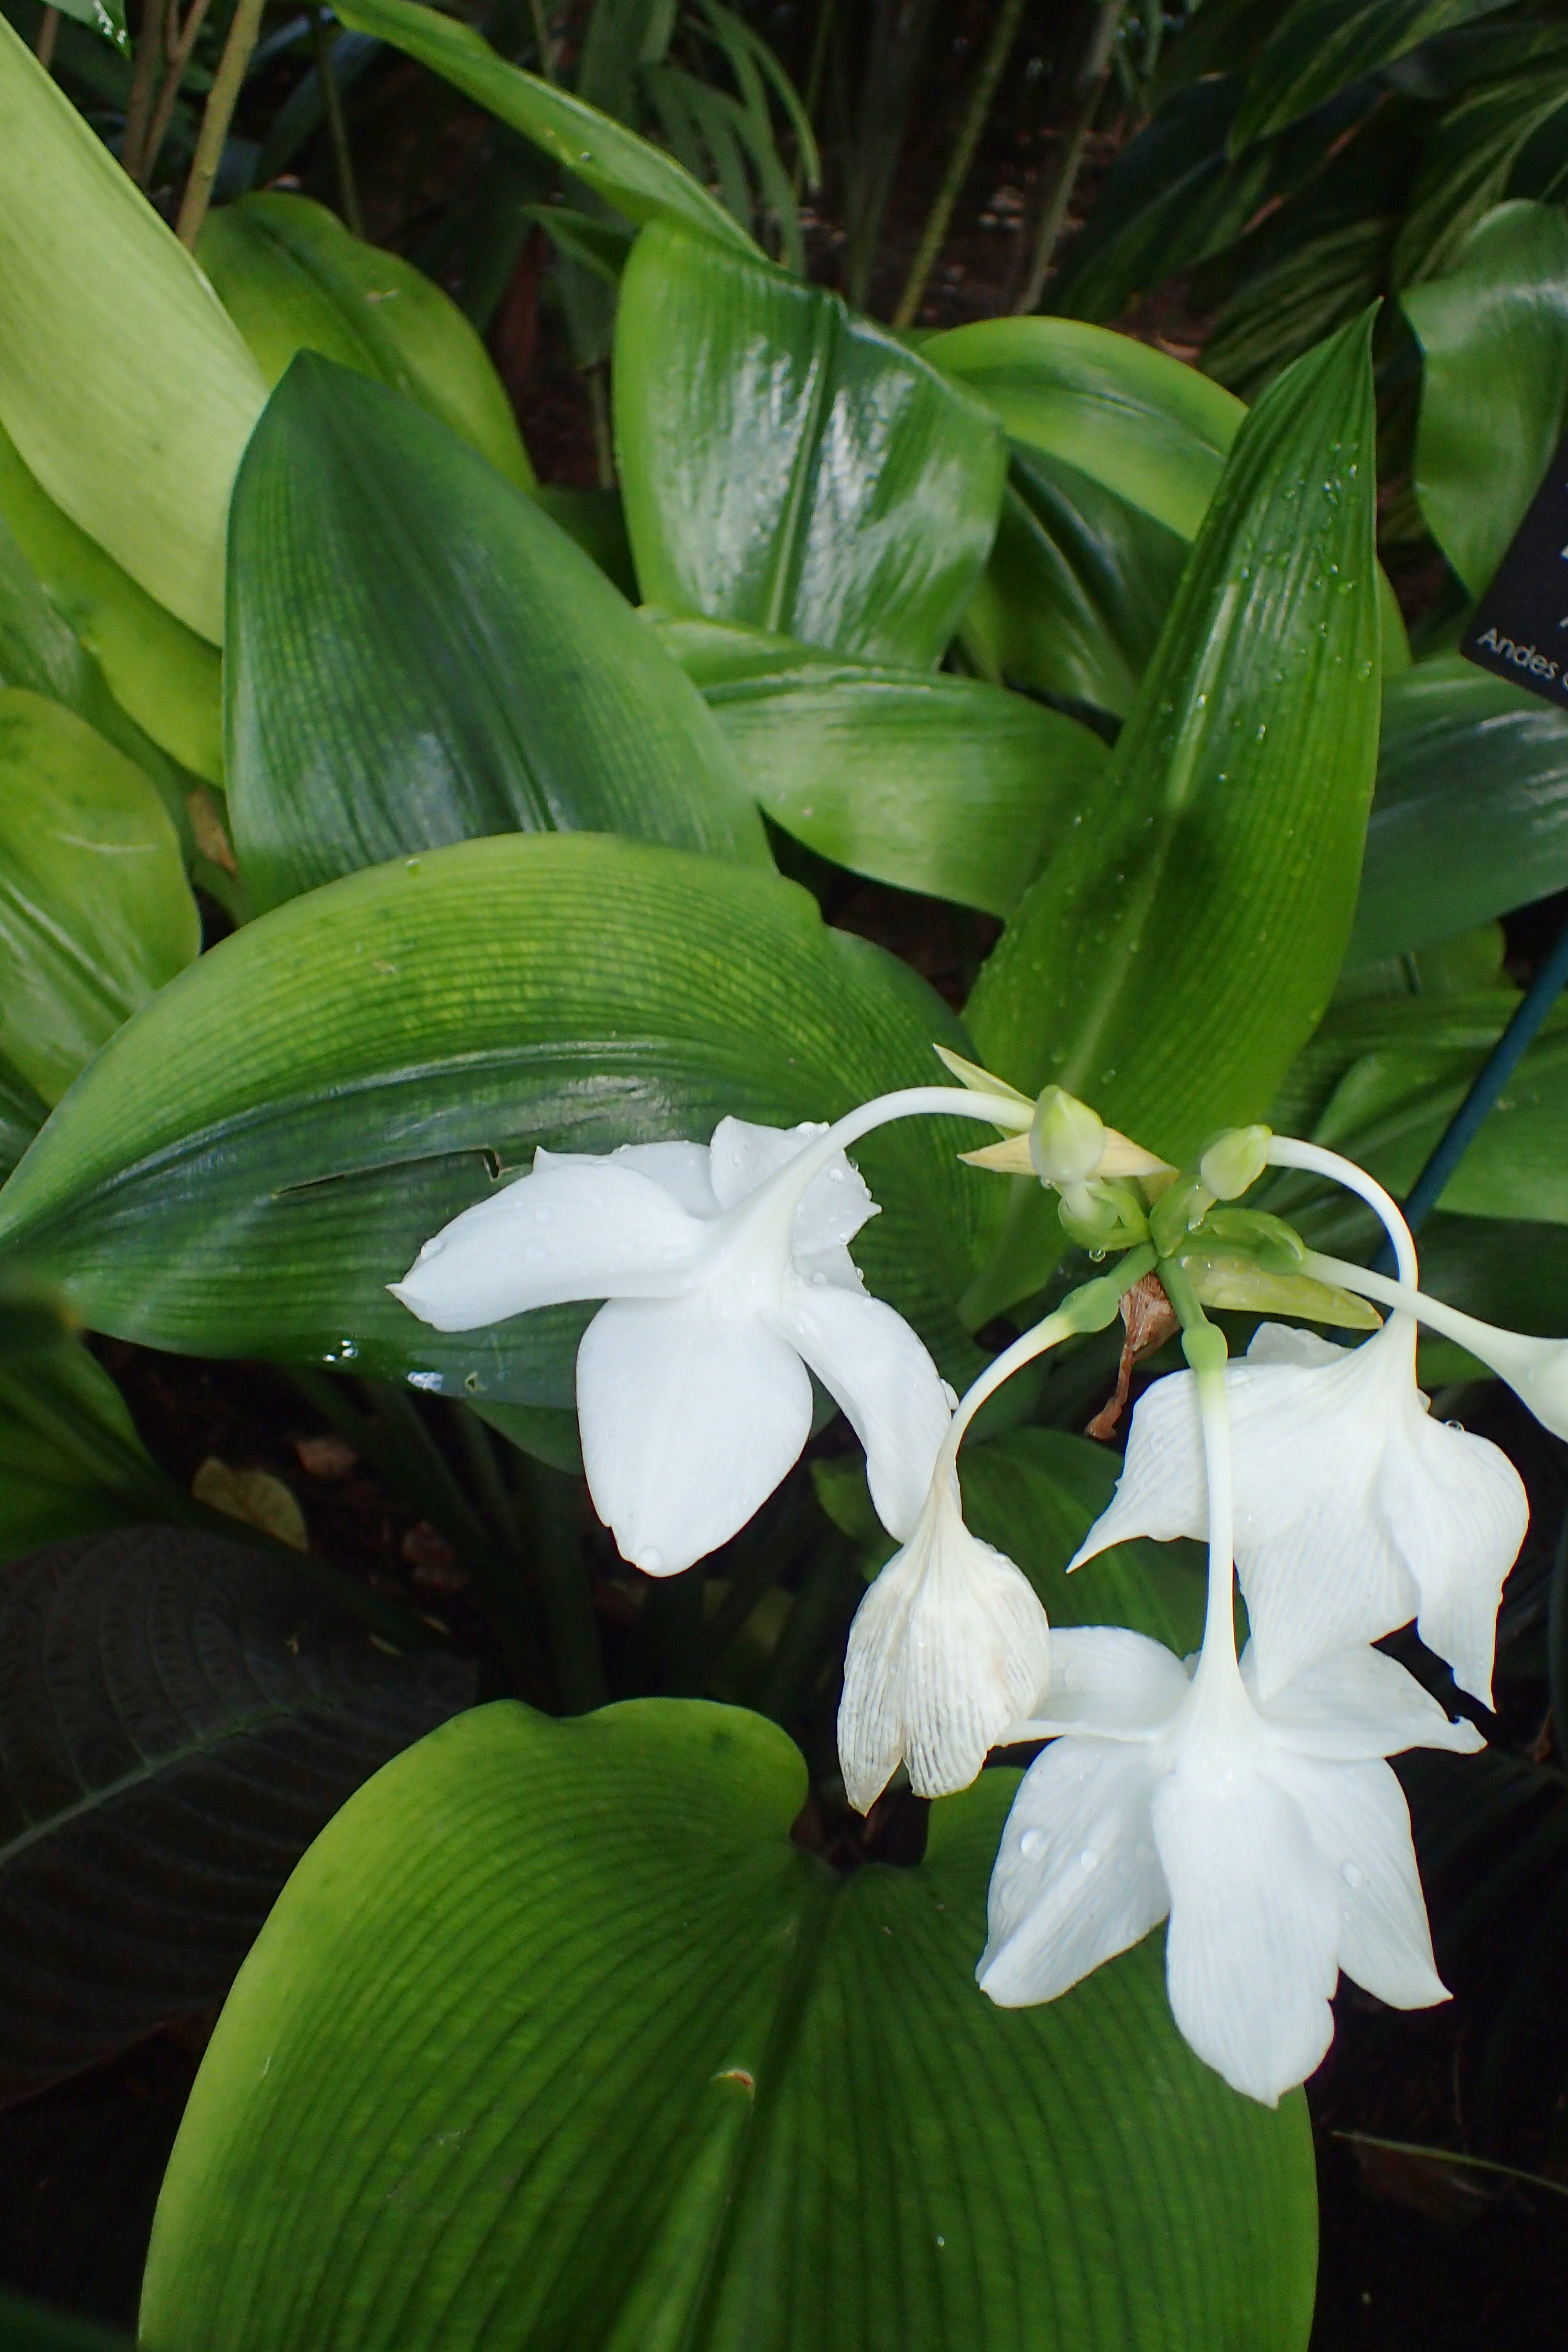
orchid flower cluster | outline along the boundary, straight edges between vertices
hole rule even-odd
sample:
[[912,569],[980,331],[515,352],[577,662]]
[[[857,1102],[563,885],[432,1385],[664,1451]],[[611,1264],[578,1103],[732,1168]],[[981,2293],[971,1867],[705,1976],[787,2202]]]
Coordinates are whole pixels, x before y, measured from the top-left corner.
[[[1018,1787],[994,1868],[979,1985],[1005,2007],[1051,2000],[1167,1918],[1166,1974],[1173,2018],[1193,2049],[1237,2089],[1269,2105],[1314,2069],[1329,2046],[1339,1972],[1401,2009],[1442,2001],[1404,1797],[1386,1759],[1417,1746],[1471,1752],[1483,1742],[1374,1643],[1411,1621],[1464,1691],[1489,1705],[1496,1610],[1529,1519],[1522,1482],[1498,1447],[1430,1417],[1415,1377],[1419,1324],[1460,1340],[1560,1435],[1568,1435],[1568,1344],[1492,1329],[1421,1292],[1415,1244],[1395,1203],[1367,1173],[1329,1150],[1255,1128],[1229,1131],[1179,1171],[1054,1087],[1035,1101],[944,1052],[960,1086],[910,1088],[868,1102],[834,1125],[779,1129],[724,1118],[710,1140],[633,1144],[602,1154],[537,1152],[532,1171],[432,1237],[394,1295],[437,1329],[469,1329],[552,1303],[604,1299],[577,1354],[577,1402],[588,1489],[626,1558],[652,1576],[675,1575],[736,1534],[789,1471],[811,1433],[813,1373],[842,1408],[864,1447],[872,1502],[899,1549],[870,1585],[850,1631],[837,1731],[847,1795],[866,1812],[900,1770],[928,1798],[969,1785],[994,1748],[1046,1742]],[[1131,1537],[1206,1539],[1209,1585],[1202,1648],[1193,1659],[1118,1626],[1057,1630],[1021,1570],[964,1527],[956,1459],[978,1408],[1020,1367],[1073,1335],[1126,1320],[1132,1351],[1134,1299],[1153,1296],[1190,1368],[1153,1381],[1136,1405],[1119,1486],[1071,1566]],[[904,1319],[867,1291],[847,1245],[877,1208],[847,1150],[890,1120],[933,1114],[988,1121],[1003,1138],[964,1159],[1048,1187],[1068,1236],[1118,1264],[1079,1288],[997,1357],[959,1402]],[[1380,1214],[1395,1248],[1395,1280],[1312,1252],[1278,1217],[1235,1205],[1269,1167],[1311,1171],[1354,1191]],[[1217,1305],[1373,1330],[1354,1349],[1266,1320],[1238,1363],[1205,1309]],[[1238,1657],[1234,1592],[1238,1580],[1251,1635]]]

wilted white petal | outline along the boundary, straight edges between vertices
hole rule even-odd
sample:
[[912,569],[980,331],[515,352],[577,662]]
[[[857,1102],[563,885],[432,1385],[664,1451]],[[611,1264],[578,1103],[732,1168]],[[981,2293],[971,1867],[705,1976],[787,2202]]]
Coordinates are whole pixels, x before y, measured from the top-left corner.
[[1314,2070],[1332,2039],[1331,1995],[1337,1981],[1342,1881],[1313,1841],[1303,1811],[1223,1742],[1203,1738],[1185,1746],[1155,1792],[1152,1810],[1154,1840],[1171,1895],[1166,1979],[1175,2022],[1191,2046],[1235,2088],[1269,2105]]
[[1006,1823],[989,1889],[987,1946],[975,1973],[982,1989],[1000,2006],[1022,2006],[1056,1998],[1101,1963],[1140,1940],[1166,1913],[1170,1900],[1152,1835],[1151,1807],[1155,1769],[1148,1748],[1087,1738],[1061,1738],[1037,1759],[1022,1781]]
[[838,1718],[839,1759],[847,1794],[858,1810],[867,1811],[902,1758],[917,1793],[932,1797],[964,1788],[976,1777],[991,1748],[1046,1676],[1049,1640],[1046,1613],[1033,1589],[1014,1564],[967,1530],[947,1481],[942,1481],[921,1511],[912,1539],[880,1572],[862,1601],[851,1627]]
[[1389,1448],[1379,1476],[1378,1499],[1389,1525],[1397,1529],[1402,1548],[1415,1568],[1419,1590],[1418,1632],[1428,1648],[1448,1662],[1459,1686],[1490,1706],[1496,1622],[1503,1583],[1518,1554],[1529,1524],[1529,1500],[1519,1474],[1501,1450],[1486,1439],[1434,1422],[1416,1405],[1407,1411],[1405,1445]]
[[777,1306],[766,1310],[771,1326],[796,1349],[843,1409],[866,1451],[868,1482],[875,1507],[888,1532],[902,1541],[911,1536],[925,1501],[937,1455],[952,1419],[947,1392],[923,1343],[893,1308],[867,1294],[827,1282],[813,1283],[791,1272],[784,1276]]
[[1152,1384],[1135,1407],[1121,1473],[1112,1500],[1091,1528],[1069,1565],[1069,1571],[1117,1543],[1145,1536],[1166,1541],[1184,1536],[1203,1539],[1207,1531],[1207,1499],[1196,1389],[1191,1372],[1167,1375]]
[[672,1295],[688,1286],[710,1230],[679,1203],[662,1183],[610,1158],[554,1157],[541,1150],[532,1172],[458,1216],[426,1243],[404,1281],[388,1287],[415,1315],[439,1330],[462,1330],[494,1323],[532,1307],[612,1296],[651,1297]]
[[684,1570],[739,1531],[777,1486],[801,1453],[811,1427],[811,1384],[796,1352],[753,1313],[726,1311],[726,1301],[706,1287],[687,1297],[666,1300],[618,1299],[605,1307],[588,1328],[577,1354],[577,1397],[584,1469],[595,1510],[612,1529],[623,1556],[652,1575]]
[[1191,1683],[1184,1665],[1165,1644],[1121,1627],[1058,1628],[1053,1632],[1048,1678],[1027,1711],[1029,1737],[1086,1733],[1114,1739],[1150,1739],[1166,1725],[1190,1696]]
[[1266,1699],[1258,1695],[1255,1648],[1249,1645],[1241,1661],[1241,1675],[1263,1718],[1293,1750],[1304,1756],[1351,1762],[1390,1756],[1417,1747],[1447,1748],[1458,1753],[1473,1753],[1486,1744],[1479,1731],[1467,1720],[1451,1721],[1444,1709],[1398,1662],[1368,1646],[1358,1645],[1311,1664]]
[[[721,1204],[725,1210],[736,1204],[810,1145],[826,1129],[819,1124],[806,1123],[786,1131],[727,1117],[714,1131],[711,1147],[711,1181]],[[867,1187],[844,1153],[838,1151],[811,1182],[795,1213],[791,1242],[795,1252],[809,1254],[846,1244],[878,1210]]]
[[1402,2010],[1429,2006],[1450,1998],[1436,1973],[1427,1918],[1413,1847],[1407,1803],[1394,1772],[1381,1760],[1345,1765],[1284,1754],[1270,1759],[1266,1769],[1301,1808],[1315,1843],[1336,1874],[1341,1912],[1339,1962],[1345,1974],[1379,2000]]

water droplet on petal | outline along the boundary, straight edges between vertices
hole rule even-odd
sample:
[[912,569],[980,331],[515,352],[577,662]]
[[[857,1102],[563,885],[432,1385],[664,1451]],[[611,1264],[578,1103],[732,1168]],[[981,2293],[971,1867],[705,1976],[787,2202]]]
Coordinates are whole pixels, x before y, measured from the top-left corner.
[[1096,1868],[1101,1857],[1095,1850],[1086,1849],[1079,1853],[1079,1867],[1087,1872]]
[[1039,1849],[1043,1842],[1042,1834],[1034,1829],[1024,1832],[1020,1841],[1020,1853],[1026,1858],[1032,1857]]
[[1342,1876],[1348,1886],[1353,1890],[1358,1889],[1364,1884],[1364,1874],[1354,1862],[1347,1861],[1342,1864]]

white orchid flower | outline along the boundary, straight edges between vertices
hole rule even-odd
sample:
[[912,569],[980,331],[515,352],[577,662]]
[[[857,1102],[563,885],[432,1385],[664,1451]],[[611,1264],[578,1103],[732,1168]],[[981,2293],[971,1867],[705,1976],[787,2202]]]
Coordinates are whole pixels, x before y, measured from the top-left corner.
[[1270,2105],[1316,2067],[1332,2038],[1331,1998],[1341,1970],[1393,2007],[1426,2007],[1447,1997],[1436,1970],[1403,1794],[1384,1758],[1417,1744],[1469,1752],[1483,1744],[1469,1724],[1454,1724],[1401,1666],[1368,1647],[1350,1648],[1305,1669],[1268,1699],[1260,1696],[1251,1654],[1238,1664],[1233,1637],[1226,1387],[1214,1360],[1198,1376],[1211,1508],[1209,1604],[1203,1648],[1193,1672],[1160,1644],[1124,1629],[1058,1630],[1037,1719],[1015,1726],[1012,1736],[1052,1738],[1018,1789],[990,1885],[988,1942],[976,1976],[1000,2006],[1051,2000],[1170,1916],[1165,1963],[1173,2016],[1186,2040],[1234,2088]]
[[427,1243],[393,1295],[438,1330],[473,1329],[548,1304],[605,1298],[578,1349],[577,1398],[585,1473],[594,1504],[627,1559],[656,1576],[679,1572],[736,1533],[789,1471],[810,1433],[812,1370],[841,1405],[866,1449],[870,1493],[888,1531],[903,1539],[914,1530],[950,1416],[950,1396],[921,1341],[892,1307],[867,1294],[846,1245],[877,1208],[844,1148],[888,1119],[929,1111],[1014,1123],[1013,1105],[951,1088],[917,1088],[878,1098],[828,1129],[810,1125],[785,1130],[724,1118],[707,1147],[688,1140],[625,1146],[602,1156],[538,1150],[531,1172],[455,1219]]
[[[1309,1333],[1265,1324],[1226,1379],[1235,1451],[1236,1562],[1249,1612],[1259,1695],[1269,1699],[1315,1660],[1381,1636],[1415,1617],[1422,1640],[1450,1664],[1459,1685],[1489,1706],[1496,1619],[1501,1588],[1528,1528],[1529,1503],[1518,1472],[1499,1447],[1461,1429],[1434,1422],[1415,1381],[1416,1321],[1401,1311],[1363,1346],[1348,1350]],[[1207,1523],[1202,1428],[1194,1375],[1175,1373],[1152,1384],[1136,1407],[1119,1488],[1071,1565],[1134,1536],[1203,1538]],[[1410,1243],[1398,1212],[1384,1194],[1396,1242]],[[1279,1139],[1270,1148],[1292,1154],[1317,1150]]]

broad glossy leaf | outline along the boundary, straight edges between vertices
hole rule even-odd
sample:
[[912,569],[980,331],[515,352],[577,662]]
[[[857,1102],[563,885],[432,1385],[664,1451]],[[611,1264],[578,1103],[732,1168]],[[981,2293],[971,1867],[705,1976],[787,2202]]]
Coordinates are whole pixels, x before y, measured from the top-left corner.
[[412,0],[346,0],[338,19],[349,28],[374,36],[426,66],[550,155],[554,162],[634,222],[670,218],[684,222],[698,233],[748,255],[756,251],[748,235],[720,202],[668,154],[573,93],[507,63],[471,28]]
[[922,345],[922,357],[968,387],[998,413],[1014,440],[1070,466],[1189,541],[1195,535],[1246,412],[1240,401],[1201,372],[1131,337],[1074,319],[1040,317],[986,320],[934,336]]
[[340,1805],[394,1754],[471,1702],[472,1667],[437,1654],[399,1658],[374,1649],[363,1628],[328,1614],[302,1580],[257,1551],[197,1533],[147,1528],[51,1546],[0,1572],[0,2099],[11,2100],[76,2072],[221,1999],[296,1860]]
[[1420,947],[1568,887],[1568,714],[1453,655],[1415,665],[1385,685],[1376,791],[1369,821],[1360,893],[1346,962],[1352,966]]
[[351,235],[335,215],[304,196],[268,191],[208,213],[197,247],[197,257],[250,350],[269,389],[278,383],[297,352],[307,348],[391,386],[450,427],[521,489],[532,489],[535,480],[507,394],[474,327],[439,287],[409,262]]
[[0,1054],[48,1103],[58,1099],[79,1070],[123,1021],[199,952],[200,920],[184,877],[178,837],[156,792],[144,774],[68,709],[24,689],[0,690]]
[[[113,698],[139,728],[182,766],[212,782],[222,782],[221,659],[216,650],[151,596],[45,494],[0,425],[0,514],[45,594],[101,669]],[[90,709],[79,713],[99,725]]]
[[234,473],[266,394],[258,370],[195,262],[7,22],[0,22],[0,420],[46,493],[153,597],[204,637],[221,640],[225,523]]
[[1430,37],[1494,12],[1508,0],[1290,0],[1247,73],[1242,102],[1231,135],[1232,153],[1286,127],[1332,97],[1343,86],[1373,73]]
[[1442,114],[1431,135],[1408,204],[1394,257],[1394,283],[1405,288],[1453,268],[1474,225],[1507,194],[1511,169],[1531,141],[1568,101],[1568,61],[1559,56],[1464,91]]
[[[1258,1118],[1327,1004],[1350,929],[1376,755],[1379,658],[1371,373],[1364,322],[1296,363],[1251,411],[1233,449],[1100,793],[1029,893],[979,977],[968,1017],[983,1062],[1029,1093],[1052,1080],[1089,1099],[1110,1121],[1178,1164],[1215,1127]],[[1058,1246],[1044,1194],[1020,1192],[1011,1274],[992,1285],[1021,1297]]]
[[1006,466],[1003,435],[992,412],[874,323],[851,314],[838,297],[664,222],[643,231],[624,276],[616,333],[614,420],[627,525],[644,599],[674,612],[747,624],[865,659],[927,668],[941,656],[989,551]]
[[1545,474],[1568,417],[1568,217],[1560,207],[1520,201],[1500,205],[1480,221],[1461,247],[1451,270],[1405,292],[1403,304],[1424,353],[1424,372],[1415,457],[1415,486],[1426,524],[1473,596],[1484,592]]
[[646,1700],[553,1724],[510,1702],[471,1711],[385,1769],[331,1824],[282,1895],[222,2017],[192,2095],[161,2197],[141,2312],[147,2352],[288,2352],[330,2340],[337,2352],[465,2352],[505,2332],[535,2352],[685,2346],[692,2352],[851,2352],[900,2343],[940,2352],[1176,2352],[1220,2343],[1298,2352],[1310,2325],[1315,2227],[1306,2107],[1298,2093],[1273,2114],[1230,2093],[1178,2041],[1165,2007],[1157,1937],[1047,2007],[999,2011],[974,1987],[987,1877],[1016,1776],[996,1771],[936,1810],[922,1866],[836,1876],[787,1838],[807,1788],[798,1751],[761,1717],[702,1702]]
[[[91,1326],[187,1351],[320,1360],[501,1401],[568,1407],[583,1310],[549,1310],[468,1335],[434,1334],[385,1295],[426,1237],[548,1146],[588,1150],[676,1134],[706,1139],[725,1113],[782,1125],[837,1116],[882,1089],[931,1081],[933,1039],[965,1051],[963,1034],[936,994],[882,950],[825,926],[807,894],[772,874],[607,835],[535,835],[474,841],[355,875],[267,914],[214,949],[100,1056],[0,1194],[0,1248],[62,1287]],[[900,1306],[962,1376],[966,1360],[950,1311],[994,1206],[994,1185],[955,1161],[955,1122],[903,1124],[857,1149],[882,1212],[855,1245],[871,1287]]]
[[311,353],[301,353],[271,400],[240,471],[232,521],[231,639],[226,667],[230,809],[241,872],[260,908],[363,866],[479,835],[550,828],[629,832],[752,862],[766,861],[763,833],[717,728],[695,690],[590,558],[541,509],[450,432],[389,391]]
[[1104,770],[1107,749],[1092,730],[1016,693],[946,674],[846,662],[790,639],[710,623],[665,619],[658,634],[712,709],[750,789],[773,822],[827,858],[874,878],[980,908],[1004,919],[1011,913],[1062,824]]

